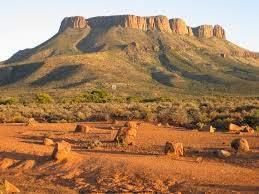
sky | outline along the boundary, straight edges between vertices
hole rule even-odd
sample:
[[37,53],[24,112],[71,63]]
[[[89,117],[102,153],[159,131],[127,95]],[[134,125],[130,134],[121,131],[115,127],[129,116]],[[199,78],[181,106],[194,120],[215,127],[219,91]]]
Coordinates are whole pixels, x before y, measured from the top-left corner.
[[142,16],[165,15],[169,18],[183,18],[189,26],[195,27],[204,24],[220,24],[226,29],[227,35],[227,39],[243,47],[259,53],[259,1],[257,0],[166,0],[2,0],[0,3],[0,16],[1,20],[0,29],[0,61],[5,60],[19,50],[27,48],[33,48],[53,36],[58,30],[61,22],[64,17],[71,16],[83,16],[87,18],[96,16],[115,15],[130,14]]

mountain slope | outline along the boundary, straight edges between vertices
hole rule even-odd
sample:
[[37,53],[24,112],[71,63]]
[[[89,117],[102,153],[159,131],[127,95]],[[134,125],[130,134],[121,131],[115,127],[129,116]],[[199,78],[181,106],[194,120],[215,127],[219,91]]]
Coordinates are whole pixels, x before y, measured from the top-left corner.
[[183,20],[177,19],[168,20],[163,16],[152,17],[124,16],[110,16],[85,19],[81,17],[65,18],[62,23],[59,32],[53,37],[44,43],[32,49],[27,49],[16,54],[0,66],[0,87],[11,90],[19,87],[20,90],[50,90],[60,91],[69,89],[75,92],[99,87],[110,90],[112,85],[116,84],[119,94],[147,94],[160,95],[172,92],[199,94],[215,92],[222,93],[236,93],[244,95],[259,95],[259,55],[241,48],[226,40],[226,31],[218,25],[214,27],[206,25],[194,28],[187,26]]

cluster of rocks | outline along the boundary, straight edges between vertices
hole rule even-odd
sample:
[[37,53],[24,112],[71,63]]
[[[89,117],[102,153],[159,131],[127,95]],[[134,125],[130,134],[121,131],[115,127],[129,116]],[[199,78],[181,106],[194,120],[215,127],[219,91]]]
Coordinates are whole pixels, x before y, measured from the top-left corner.
[[[125,145],[134,145],[136,140],[139,124],[135,122],[129,121],[131,122],[126,122],[124,126],[120,127],[114,139],[114,142]],[[61,161],[69,158],[71,150],[71,145],[67,142],[63,141],[56,143],[52,139],[45,138],[43,142],[45,146],[46,145],[54,145],[54,149],[52,155],[53,160]],[[177,142],[167,141],[164,148],[164,154],[167,155],[181,157],[179,156],[184,156],[184,146],[182,142]],[[247,140],[243,138],[238,138],[233,140],[230,144],[232,149],[236,152],[249,152],[249,145]],[[220,158],[226,158],[232,155],[230,151],[220,149],[215,151],[216,156]],[[102,146],[102,143],[98,140],[94,141],[90,141],[85,144],[87,149],[91,149]],[[82,125],[77,125],[74,132],[79,133],[86,133],[90,131],[90,127]],[[240,127],[231,123],[228,129],[233,131],[240,130],[236,128],[238,127],[244,130],[250,129],[246,126]],[[211,126],[206,126],[202,128],[204,131],[215,132],[215,128]],[[118,123],[116,120],[112,123]]]
[[[245,133],[254,133],[255,130],[251,127],[247,125],[240,126],[236,125],[237,124],[230,123],[228,127],[228,131],[230,132],[234,132],[238,134]],[[212,133],[216,132],[217,129],[211,125],[207,125],[203,126],[200,130],[200,131],[204,131]]]
[[108,28],[116,26],[120,26],[124,28],[138,29],[144,31],[149,31],[172,32],[179,35],[195,36],[199,38],[207,38],[216,37],[222,39],[226,39],[226,35],[225,31],[221,26],[217,25],[213,26],[209,25],[203,25],[193,28],[186,25],[185,21],[179,18],[174,18],[169,20],[166,16],[158,16],[144,17],[132,15],[120,15],[116,16],[107,16],[97,17],[86,19],[81,16],[68,17],[64,18],[62,22],[60,27],[59,32],[63,32],[68,28],[78,29],[91,28]]

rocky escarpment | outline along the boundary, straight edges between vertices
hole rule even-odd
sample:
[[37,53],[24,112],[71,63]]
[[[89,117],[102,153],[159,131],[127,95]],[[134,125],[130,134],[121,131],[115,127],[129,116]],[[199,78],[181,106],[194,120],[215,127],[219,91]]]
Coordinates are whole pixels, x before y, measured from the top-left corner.
[[117,16],[107,16],[95,17],[87,19],[80,16],[70,17],[65,18],[62,22],[59,32],[62,32],[68,28],[79,29],[88,28],[86,27],[95,28],[108,28],[116,26],[120,26],[124,28],[138,29],[144,31],[156,31],[174,33],[179,35],[194,36],[201,38],[207,38],[216,37],[222,39],[226,39],[226,35],[225,31],[222,27],[218,25],[214,26],[208,25],[204,25],[193,28],[187,26],[185,21],[179,18],[169,19],[165,16],[159,16],[143,17],[132,15],[119,15]]
[[184,20],[183,20],[179,18],[177,18],[169,20],[170,26],[173,32],[178,34],[181,35],[189,35],[189,31],[190,32]]
[[226,36],[225,31],[221,26],[217,25],[214,26],[214,27],[211,25],[201,25],[203,26],[199,26],[195,28],[193,28],[193,31],[194,35],[200,38],[207,38],[216,37],[222,39],[226,39]]
[[105,27],[106,28],[114,26],[120,26],[126,28],[139,29],[143,31],[152,30],[156,30],[164,32],[171,32],[171,28],[170,27],[168,18],[164,16],[144,17],[137,16],[131,15],[119,15],[121,16],[116,16],[96,17],[88,19],[87,20],[91,28],[101,28]]
[[64,18],[62,22],[61,21],[61,25],[59,31],[59,32],[63,32],[64,31],[68,28],[78,29],[82,29],[88,27],[88,25],[87,21],[84,17],[80,16],[76,16],[72,17],[68,17]]

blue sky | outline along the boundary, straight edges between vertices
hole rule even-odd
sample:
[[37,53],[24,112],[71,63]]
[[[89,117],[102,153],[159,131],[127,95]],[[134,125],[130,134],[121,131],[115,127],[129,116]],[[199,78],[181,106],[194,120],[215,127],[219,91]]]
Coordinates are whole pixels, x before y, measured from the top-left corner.
[[87,18],[89,17],[105,15],[130,14],[145,16],[156,15],[165,15],[170,18],[179,17],[185,19],[188,25],[193,26],[197,26],[203,24],[220,24],[226,29],[228,39],[237,44],[248,49],[259,52],[259,27],[258,23],[259,19],[259,1],[255,0],[164,0],[75,0],[4,0],[0,2],[0,16],[1,20],[0,41],[0,61],[8,58],[17,51],[21,49],[34,47],[54,35],[58,30],[61,20],[67,16],[81,15]]

